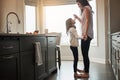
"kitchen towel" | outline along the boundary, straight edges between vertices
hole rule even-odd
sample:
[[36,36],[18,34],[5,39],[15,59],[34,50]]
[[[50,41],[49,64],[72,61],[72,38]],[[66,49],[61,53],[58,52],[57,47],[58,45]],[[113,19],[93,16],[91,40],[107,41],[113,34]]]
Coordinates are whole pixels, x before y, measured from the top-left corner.
[[41,47],[40,42],[35,42],[35,61],[37,64],[39,66],[43,64],[42,55],[41,51]]

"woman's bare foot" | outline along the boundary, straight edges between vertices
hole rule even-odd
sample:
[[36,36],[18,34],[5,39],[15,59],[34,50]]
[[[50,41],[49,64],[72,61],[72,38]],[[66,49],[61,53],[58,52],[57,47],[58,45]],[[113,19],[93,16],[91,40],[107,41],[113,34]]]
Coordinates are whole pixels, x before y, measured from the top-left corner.
[[75,78],[79,78],[81,75],[77,73],[74,73],[74,76]]
[[89,78],[89,73],[82,73],[84,74],[80,74],[79,78]]
[[74,73],[74,78],[89,78],[89,73],[81,73],[83,74]]

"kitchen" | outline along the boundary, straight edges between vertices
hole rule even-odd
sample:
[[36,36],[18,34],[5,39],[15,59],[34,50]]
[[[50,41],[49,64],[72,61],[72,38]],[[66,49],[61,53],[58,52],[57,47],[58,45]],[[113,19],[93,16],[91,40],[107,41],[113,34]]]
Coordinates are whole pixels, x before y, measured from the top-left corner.
[[[119,16],[120,11],[118,11],[119,9],[119,5],[120,1],[118,0],[98,0],[96,1],[97,9],[97,44],[99,45],[95,46],[92,46],[90,50],[90,57],[92,62],[103,63],[103,64],[110,63],[111,61],[111,56],[110,58],[111,50],[111,38],[110,34],[114,33],[115,32],[119,32],[120,30],[119,25],[120,27],[120,22],[119,24],[120,18],[120,14]],[[24,7],[25,3],[27,4],[36,3],[36,1],[38,1],[37,4],[37,25],[36,29],[40,31],[39,32],[40,34],[44,33],[45,27],[42,26],[46,26],[44,24],[43,7],[42,9],[43,5],[54,4],[59,4],[57,3],[66,4],[72,4],[76,2],[72,0],[63,0],[56,2],[58,1],[53,0],[49,1],[51,0],[1,0],[0,5],[0,31],[1,33],[5,33],[6,31],[6,16],[8,13],[9,12],[16,12],[18,15],[21,22],[19,25],[16,19],[16,16],[12,15],[11,16],[15,18],[10,18],[9,16],[9,20],[11,20],[15,23],[12,23],[12,32],[15,33],[19,32],[21,34],[26,33],[25,30],[25,18]],[[61,55],[62,60],[67,60],[71,59],[71,55],[65,55],[67,51],[66,52],[67,46],[63,45],[63,47],[61,44]],[[51,2],[53,1],[54,3]],[[69,52],[67,53],[69,54]]]

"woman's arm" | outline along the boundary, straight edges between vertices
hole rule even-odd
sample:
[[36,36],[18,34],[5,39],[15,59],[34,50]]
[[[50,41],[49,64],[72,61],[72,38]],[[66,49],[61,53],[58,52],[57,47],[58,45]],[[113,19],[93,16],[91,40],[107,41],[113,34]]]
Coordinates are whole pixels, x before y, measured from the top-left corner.
[[83,34],[83,39],[85,39],[86,41],[87,37],[88,30],[90,18],[90,10],[89,9],[85,7],[84,11],[85,19],[85,25],[84,23],[85,30]]

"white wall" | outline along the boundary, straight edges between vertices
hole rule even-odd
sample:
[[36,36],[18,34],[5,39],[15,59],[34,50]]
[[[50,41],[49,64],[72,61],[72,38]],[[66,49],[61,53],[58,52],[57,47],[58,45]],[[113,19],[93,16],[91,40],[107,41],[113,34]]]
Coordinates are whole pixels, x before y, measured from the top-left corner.
[[[23,33],[23,18],[22,20],[23,16],[21,11],[24,11],[20,9],[22,9],[22,6],[20,6],[22,1],[23,0],[2,0],[0,1],[1,5],[0,3],[1,7],[0,5],[1,9],[1,16],[0,14],[1,18],[0,16],[1,22],[0,20],[1,24],[0,25],[1,29],[0,27],[0,32],[6,32],[6,17],[9,12],[16,12],[18,15],[20,19],[21,23],[18,25],[17,19],[15,15],[12,15],[12,14],[8,17],[9,21],[10,21],[13,23],[11,24],[12,26],[11,25],[12,29],[13,32],[17,32],[20,31],[18,32]],[[20,2],[17,2],[18,1]]]
[[[1,8],[1,29],[2,29],[2,32],[6,32],[6,16],[8,12],[13,11],[16,12],[16,5],[15,4],[16,4],[16,0],[1,0],[1,6],[2,8]],[[11,2],[12,2],[12,3]],[[10,4],[11,3],[11,4]]]

